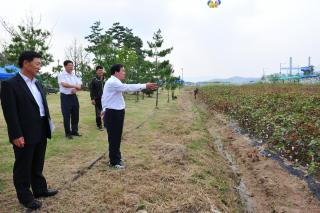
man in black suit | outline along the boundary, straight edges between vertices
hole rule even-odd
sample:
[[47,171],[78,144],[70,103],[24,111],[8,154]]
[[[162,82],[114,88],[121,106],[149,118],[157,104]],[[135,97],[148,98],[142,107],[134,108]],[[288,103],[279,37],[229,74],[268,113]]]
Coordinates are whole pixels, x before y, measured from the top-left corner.
[[96,124],[98,129],[102,131],[103,131],[101,117],[102,106],[101,102],[101,98],[103,93],[103,89],[105,81],[103,74],[104,73],[103,68],[103,67],[99,65],[99,66],[96,67],[96,77],[92,79],[91,83],[90,84],[90,91],[91,103],[95,106],[95,110]]
[[[41,207],[41,202],[34,198],[53,196],[59,192],[56,190],[51,190],[47,188],[46,180],[42,173],[43,171],[45,156],[47,142],[47,138],[51,138],[51,124],[49,110],[42,86],[35,78],[41,67],[41,55],[32,51],[25,51],[20,56],[18,62],[21,71],[14,77],[6,81],[2,82],[1,101],[3,112],[7,125],[9,140],[12,143],[15,156],[13,172],[13,180],[19,202],[29,209],[37,209]],[[32,191],[29,189],[31,184]]]

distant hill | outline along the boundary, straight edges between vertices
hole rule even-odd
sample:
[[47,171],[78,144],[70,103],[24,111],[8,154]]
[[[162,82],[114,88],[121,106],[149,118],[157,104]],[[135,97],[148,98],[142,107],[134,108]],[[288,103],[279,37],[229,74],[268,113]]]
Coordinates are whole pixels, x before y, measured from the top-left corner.
[[242,84],[253,83],[257,82],[262,78],[245,77],[233,76],[235,77],[232,77],[224,79],[212,79],[208,81],[202,82],[197,82],[201,84],[214,83],[223,83],[238,84]]

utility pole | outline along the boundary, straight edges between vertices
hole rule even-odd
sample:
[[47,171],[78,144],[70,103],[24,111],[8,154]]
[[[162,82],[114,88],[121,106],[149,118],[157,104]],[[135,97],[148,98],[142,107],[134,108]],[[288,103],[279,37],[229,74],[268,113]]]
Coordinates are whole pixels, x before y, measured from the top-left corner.
[[308,60],[308,65],[310,68],[311,64],[311,57],[309,55]]
[[184,85],[183,76],[183,68],[181,68],[182,72],[182,81]]
[[290,57],[289,62],[290,63],[289,68],[289,73],[291,77],[292,74],[292,66],[293,68],[292,63],[292,57]]
[[280,74],[281,76],[282,64],[282,63],[280,63]]

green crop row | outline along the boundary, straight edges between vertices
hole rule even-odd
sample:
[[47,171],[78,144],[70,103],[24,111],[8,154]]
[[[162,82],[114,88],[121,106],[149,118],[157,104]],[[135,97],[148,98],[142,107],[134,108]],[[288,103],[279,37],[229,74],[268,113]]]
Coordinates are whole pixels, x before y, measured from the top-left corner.
[[222,112],[227,114],[237,121],[242,129],[246,131],[252,136],[260,140],[267,145],[269,149],[277,152],[282,156],[293,162],[297,165],[301,165],[308,168],[309,173],[318,173],[320,166],[320,85],[273,85],[258,84],[256,85],[235,86],[225,85],[209,86],[201,88],[199,94],[200,99],[207,104],[210,110]]

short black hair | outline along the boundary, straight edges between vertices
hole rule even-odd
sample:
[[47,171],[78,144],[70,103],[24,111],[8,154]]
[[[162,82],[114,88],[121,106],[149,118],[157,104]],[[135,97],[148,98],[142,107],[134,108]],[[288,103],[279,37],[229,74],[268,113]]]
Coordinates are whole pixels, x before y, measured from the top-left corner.
[[73,63],[71,60],[65,60],[63,63],[64,66],[66,66],[70,63],[74,64]]
[[95,70],[98,71],[96,70],[102,69],[104,68],[100,65],[98,65],[99,66],[96,66]]
[[21,53],[18,59],[18,64],[21,69],[23,67],[23,63],[25,60],[29,62],[30,62],[35,58],[41,58],[41,54],[38,53],[34,51],[25,51]]
[[113,65],[112,65],[110,69],[111,75],[114,75],[116,71],[117,72],[120,72],[120,69],[124,67],[122,64],[115,64]]

